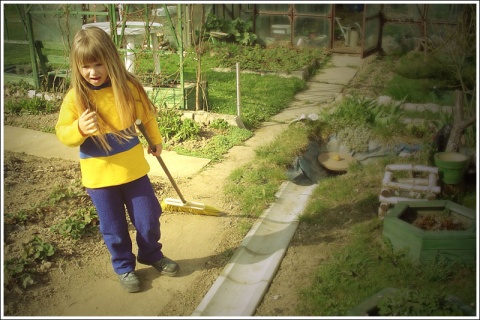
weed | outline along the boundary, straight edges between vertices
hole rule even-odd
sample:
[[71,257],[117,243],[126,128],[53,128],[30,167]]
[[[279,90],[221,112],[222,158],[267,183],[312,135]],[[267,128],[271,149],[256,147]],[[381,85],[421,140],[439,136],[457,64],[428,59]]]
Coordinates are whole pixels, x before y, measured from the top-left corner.
[[57,185],[52,191],[49,196],[48,201],[48,205],[53,205],[65,199],[83,196],[85,195],[84,190],[81,184],[81,179],[77,179],[70,185]]
[[395,250],[392,243],[390,239],[386,237],[385,237],[381,240],[383,240],[383,245],[384,245],[382,253],[383,253],[383,258],[392,263],[392,266],[397,267],[399,266],[399,262],[407,256],[408,252],[408,248],[407,248],[400,250]]
[[200,130],[200,128],[198,124],[192,120],[188,119],[182,120],[181,118],[181,114],[178,110],[170,109],[162,109],[160,112],[160,116],[157,118],[158,122],[158,126],[163,138],[164,138],[167,143],[178,142],[184,141],[189,139],[196,138]]
[[75,240],[79,240],[80,238],[88,233],[93,232],[98,224],[98,216],[95,208],[91,207],[89,208],[81,208],[77,210],[73,216],[69,217],[61,223],[55,225],[51,227],[51,231],[56,232],[60,234],[65,237],[69,237]]
[[257,160],[233,171],[226,184],[224,192],[227,198],[234,199],[238,199],[241,212],[245,212],[247,216],[258,217],[267,207],[272,202],[280,184],[286,179],[286,172],[288,165],[292,164],[292,159],[303,149],[308,145],[308,130],[301,126],[291,126],[283,132],[273,141],[269,144],[260,148],[257,152]]
[[5,260],[4,264],[5,276],[5,285],[7,286],[13,282],[18,282],[24,288],[26,288],[34,283],[33,275],[34,271],[29,268],[30,262],[23,258],[14,258]]
[[324,220],[326,216],[325,215],[324,213],[328,211],[329,207],[325,204],[321,202],[316,202],[310,204],[308,211],[306,211],[299,217],[299,221],[309,225],[321,224]]
[[452,279],[455,275],[457,270],[460,270],[465,267],[465,266],[458,262],[449,261],[449,260],[444,258],[427,264],[422,264],[420,267],[422,273],[424,277],[430,281],[439,282],[447,282]]
[[175,134],[173,138],[174,141],[184,141],[198,136],[200,129],[199,125],[194,121],[190,119],[186,119],[182,121],[182,124],[178,130]]
[[352,151],[360,152],[360,153],[368,151],[369,141],[374,138],[373,130],[365,125],[361,125],[354,127],[349,126],[343,128],[337,132],[337,138],[344,144]]
[[241,199],[240,205],[240,211],[245,213],[248,217],[258,217],[268,206],[274,200],[274,196],[283,179],[285,178],[285,174],[283,170],[265,162],[256,165],[250,164],[238,169],[232,174],[232,178],[227,184],[224,191],[228,197],[234,195],[233,199]]
[[300,70],[310,65],[315,61],[319,61],[319,64],[326,64],[330,57],[328,53],[320,48],[306,47],[299,48],[297,47],[290,47],[279,45],[274,45],[264,48],[259,45],[244,47],[235,47],[223,45],[215,45],[213,44],[208,47],[214,53],[217,60],[217,67],[226,68],[234,68],[237,62],[242,69],[258,71],[280,71],[288,73],[295,70]]
[[50,257],[55,253],[55,248],[50,244],[45,242],[40,238],[38,236],[34,236],[33,239],[23,245],[24,252],[23,253],[23,259],[28,260],[28,259],[37,260],[41,261],[46,260]]
[[37,271],[37,266],[38,264],[48,260],[54,255],[55,249],[53,245],[46,242],[38,236],[34,236],[32,239],[22,245],[23,251],[22,256],[9,259],[4,261],[5,279],[5,286],[10,286],[12,282],[16,282],[25,288],[34,284],[34,276]]
[[224,130],[229,128],[230,126],[230,125],[226,120],[219,118],[221,119],[216,119],[210,123],[210,126],[215,129],[222,129]]
[[25,225],[28,220],[28,211],[24,210],[20,210],[19,212],[15,213],[5,213],[4,221],[6,224],[19,225]]

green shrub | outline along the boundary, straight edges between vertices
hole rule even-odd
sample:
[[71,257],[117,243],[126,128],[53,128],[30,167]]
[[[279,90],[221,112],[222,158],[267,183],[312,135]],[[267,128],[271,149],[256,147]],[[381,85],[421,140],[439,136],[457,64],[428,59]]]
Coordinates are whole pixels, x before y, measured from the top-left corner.
[[237,43],[244,45],[253,45],[258,37],[253,32],[253,22],[250,20],[244,20],[239,18],[233,19],[222,19],[211,13],[207,17],[205,24],[205,29],[207,40],[210,35],[210,32],[215,31],[225,32],[227,35],[226,41],[234,41]]
[[197,137],[200,130],[200,128],[198,124],[192,120],[188,119],[182,120],[180,111],[173,109],[162,109],[157,119],[159,129],[166,143],[173,142],[179,142],[183,141]]
[[437,291],[425,291],[404,289],[400,289],[394,294],[385,296],[379,303],[379,316],[399,316],[403,317],[412,316],[462,316],[463,313],[459,306],[447,299],[445,294]]
[[5,111],[14,114],[18,115],[24,113],[37,115],[40,114],[48,114],[53,113],[59,110],[59,104],[45,99],[40,97],[33,97],[35,98],[30,98],[14,99],[5,101]]
[[410,52],[400,57],[397,61],[395,68],[396,73],[408,79],[431,79],[435,78],[440,79],[449,79],[450,75],[446,70],[444,66],[445,61],[442,61],[440,55],[427,55],[423,52],[415,51],[410,51]]
[[237,62],[242,69],[261,71],[275,71],[290,72],[296,70],[300,70],[305,67],[310,65],[314,60],[318,60],[321,64],[326,63],[329,58],[329,54],[324,49],[313,47],[295,47],[280,45],[272,45],[267,48],[257,45],[245,47],[231,44],[208,44],[206,47],[211,57],[205,57],[205,59],[211,59],[215,57],[216,67],[227,68],[235,68]]
[[195,138],[198,136],[200,129],[199,125],[194,121],[190,119],[186,119],[182,121],[182,124],[176,133],[173,138],[174,141],[184,141],[190,139]]
[[226,120],[219,118],[221,119],[216,119],[210,123],[210,126],[215,129],[227,129],[231,126],[230,125]]

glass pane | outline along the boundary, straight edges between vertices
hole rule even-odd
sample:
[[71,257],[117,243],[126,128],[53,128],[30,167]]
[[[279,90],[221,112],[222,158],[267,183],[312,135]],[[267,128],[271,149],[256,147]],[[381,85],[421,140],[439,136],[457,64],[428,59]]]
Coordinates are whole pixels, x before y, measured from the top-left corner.
[[331,9],[331,4],[320,4],[316,3],[314,4],[295,4],[294,7],[297,14],[302,14],[321,15],[327,15],[330,13]]
[[421,13],[424,9],[424,4],[385,4],[383,11],[387,20],[407,20],[420,21],[421,17]]
[[290,20],[288,16],[282,15],[283,16],[265,15],[257,15],[255,23],[255,28],[257,37],[257,41],[261,44],[270,44],[274,42],[282,41],[286,41],[290,42],[291,32]]
[[428,41],[427,45],[431,48],[432,47],[437,48],[441,50],[450,50],[452,45],[457,41],[461,42],[465,39],[461,39],[456,32],[458,32],[457,25],[441,24],[427,23],[427,28],[426,26],[427,34],[426,34]]
[[286,13],[289,11],[290,5],[288,4],[276,3],[278,4],[256,4],[256,8],[258,12],[273,12]]
[[382,38],[382,47],[383,51],[387,54],[401,54],[405,53],[414,49],[418,46],[418,42],[421,35],[420,30],[417,25],[408,24],[390,23],[386,23],[384,26]]
[[432,20],[451,21],[455,21],[457,17],[462,11],[463,5],[459,4],[429,4],[427,11],[427,19]]
[[378,13],[381,9],[381,5],[379,4],[369,4],[371,3],[365,5],[365,7],[366,16],[369,17],[370,17],[374,15],[378,14]]
[[340,4],[337,6],[340,6],[341,10],[345,11],[346,12],[363,12],[364,8],[364,5],[362,4]]
[[[69,46],[70,41],[69,37],[73,37],[76,32],[82,28],[82,19],[77,19],[82,16],[67,16],[65,13],[65,4],[39,4],[37,5],[33,5],[31,11],[48,11],[44,14],[40,13],[32,13],[32,26],[34,39],[39,40],[57,42],[62,42]],[[76,10],[82,10],[81,5],[73,4],[69,4],[68,9],[73,11]]]
[[298,17],[294,23],[294,33],[293,44],[297,46],[310,46],[327,47],[329,43],[330,38],[329,34],[330,26],[330,21],[328,18],[312,17]]
[[363,50],[366,51],[376,48],[378,40],[378,31],[380,27],[380,23],[378,19],[374,19],[366,22],[365,27],[365,34],[363,38],[364,43],[363,44]]

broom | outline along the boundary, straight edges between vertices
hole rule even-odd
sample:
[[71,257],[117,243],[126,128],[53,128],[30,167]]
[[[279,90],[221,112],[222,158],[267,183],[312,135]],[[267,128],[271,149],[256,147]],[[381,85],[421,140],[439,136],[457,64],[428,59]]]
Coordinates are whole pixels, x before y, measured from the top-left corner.
[[[156,156],[157,159],[177,193],[180,199],[176,199],[168,198],[164,199],[161,203],[162,210],[167,211],[182,211],[197,214],[217,216],[222,212],[219,209],[197,202],[186,201],[179,189],[176,183],[170,173],[163,160],[160,156]],[[156,147],[150,139],[147,134],[144,126],[140,119],[136,119],[135,123],[146,140],[151,150],[155,153]]]

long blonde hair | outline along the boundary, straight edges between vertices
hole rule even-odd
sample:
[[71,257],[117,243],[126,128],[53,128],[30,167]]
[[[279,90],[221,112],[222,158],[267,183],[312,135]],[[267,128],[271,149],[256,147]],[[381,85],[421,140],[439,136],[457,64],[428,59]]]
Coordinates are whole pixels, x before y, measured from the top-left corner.
[[89,95],[91,91],[89,84],[82,76],[80,69],[85,64],[97,62],[101,63],[106,67],[113,91],[115,106],[124,127],[127,128],[126,132],[119,132],[110,124],[97,113],[99,124],[99,134],[93,136],[94,140],[106,151],[112,150],[105,137],[105,133],[112,133],[117,139],[122,140],[128,139],[135,133],[135,129],[131,126],[136,119],[135,108],[136,100],[127,82],[132,83],[137,90],[142,100],[147,102],[149,106],[144,106],[146,113],[155,112],[155,108],[146,93],[140,80],[137,78],[126,69],[124,63],[121,59],[116,47],[109,35],[103,30],[97,27],[90,27],[81,30],[76,33],[73,40],[70,56],[70,63],[72,68],[71,87],[76,93],[76,104],[80,115],[87,109],[96,111],[97,106],[93,105]]

